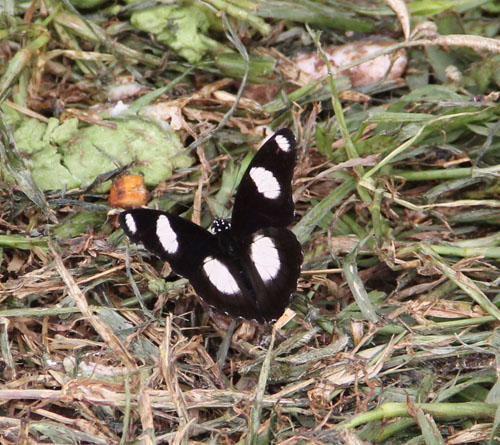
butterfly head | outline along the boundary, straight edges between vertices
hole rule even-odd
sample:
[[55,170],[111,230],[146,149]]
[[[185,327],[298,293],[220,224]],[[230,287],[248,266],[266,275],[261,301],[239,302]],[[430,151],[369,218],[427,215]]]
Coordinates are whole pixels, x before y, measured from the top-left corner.
[[213,222],[210,231],[215,235],[225,232],[229,231],[231,228],[231,221],[220,218],[216,218]]

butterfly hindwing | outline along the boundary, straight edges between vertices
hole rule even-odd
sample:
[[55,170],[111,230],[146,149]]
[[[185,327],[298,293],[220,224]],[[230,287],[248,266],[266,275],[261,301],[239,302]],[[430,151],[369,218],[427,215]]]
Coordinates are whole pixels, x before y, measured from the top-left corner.
[[191,283],[196,291],[209,304],[233,316],[238,316],[263,322],[278,319],[288,305],[291,293],[295,290],[302,260],[301,247],[293,233],[287,229],[281,228],[266,228],[246,237],[235,240],[234,253],[223,252],[218,256],[209,256],[204,261],[200,273],[195,273],[190,279]]
[[250,241],[243,250],[242,255],[244,268],[250,278],[255,295],[255,306],[262,319],[269,321],[279,318],[289,303],[291,294],[295,291],[300,273],[302,261],[302,252],[300,244],[293,233],[287,229],[271,227],[260,230],[250,236]]
[[296,158],[296,140],[291,130],[284,128],[276,133],[266,141],[254,157],[242,178],[236,196],[232,216],[232,223],[233,231],[239,235],[249,234],[265,227],[286,227],[291,224],[294,214],[294,205],[292,197],[292,181]]

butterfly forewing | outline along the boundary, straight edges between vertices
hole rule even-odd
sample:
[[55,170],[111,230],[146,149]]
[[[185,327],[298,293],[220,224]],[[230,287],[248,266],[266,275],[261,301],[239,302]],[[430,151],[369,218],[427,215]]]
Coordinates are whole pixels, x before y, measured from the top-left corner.
[[135,209],[122,212],[119,217],[120,225],[131,240],[136,243],[141,243],[150,251],[165,261],[169,262],[174,272],[189,279],[195,271],[199,269],[204,259],[208,256],[219,256],[220,252],[216,237],[205,229],[183,218],[161,211],[150,209]]
[[292,197],[292,185],[293,173],[296,160],[296,143],[295,138],[291,130],[285,128],[277,132],[266,141],[254,157],[243,176],[236,195],[232,216],[233,231],[239,236],[252,233],[260,229],[268,227],[286,227],[291,224],[294,214],[294,205]]

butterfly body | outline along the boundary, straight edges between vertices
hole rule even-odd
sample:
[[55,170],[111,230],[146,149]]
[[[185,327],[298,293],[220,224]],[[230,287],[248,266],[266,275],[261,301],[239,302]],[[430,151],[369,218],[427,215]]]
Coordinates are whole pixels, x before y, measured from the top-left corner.
[[291,184],[296,155],[295,140],[290,130],[284,128],[270,138],[257,153],[243,176],[236,195],[231,222],[219,218],[214,221],[211,232],[185,219],[169,213],[150,209],[133,209],[121,213],[119,219],[121,226],[132,241],[143,243],[146,248],[162,259],[169,262],[174,272],[187,278],[197,293],[210,305],[233,316],[256,320],[260,322],[274,320],[280,316],[288,304],[291,293],[295,290],[302,260],[301,247],[294,234],[286,228],[292,221],[294,213]]

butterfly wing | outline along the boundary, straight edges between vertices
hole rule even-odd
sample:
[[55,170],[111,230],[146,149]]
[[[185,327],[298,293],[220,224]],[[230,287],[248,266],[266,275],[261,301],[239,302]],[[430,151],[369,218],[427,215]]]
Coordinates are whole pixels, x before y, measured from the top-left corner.
[[293,173],[296,161],[296,143],[294,135],[290,129],[285,128],[278,131],[266,141],[254,157],[243,176],[236,195],[232,216],[232,230],[238,237],[250,234],[267,227],[285,227],[291,224],[294,214],[294,205],[292,197],[292,185]]
[[189,279],[192,274],[199,268],[205,258],[210,255],[219,256],[219,247],[216,237],[208,231],[188,220],[169,213],[151,209],[140,208],[124,211],[119,216],[119,223],[128,237],[135,243],[141,243],[150,251],[163,260],[169,262],[174,272]]
[[292,232],[284,228],[269,227],[258,231],[250,236],[249,241],[241,253],[243,269],[251,282],[252,294],[254,298],[254,313],[252,318],[259,320],[271,321],[279,318],[289,303],[291,294],[295,292],[303,258],[300,244]]
[[243,176],[236,195],[232,216],[232,231],[237,239],[244,240],[240,255],[243,270],[251,283],[251,294],[254,299],[253,319],[270,321],[279,318],[289,303],[290,296],[296,289],[303,257],[301,247],[294,234],[286,228],[292,222],[294,215],[294,205],[292,197],[292,181],[296,158],[296,140],[290,129],[281,129],[264,143],[251,162]]

